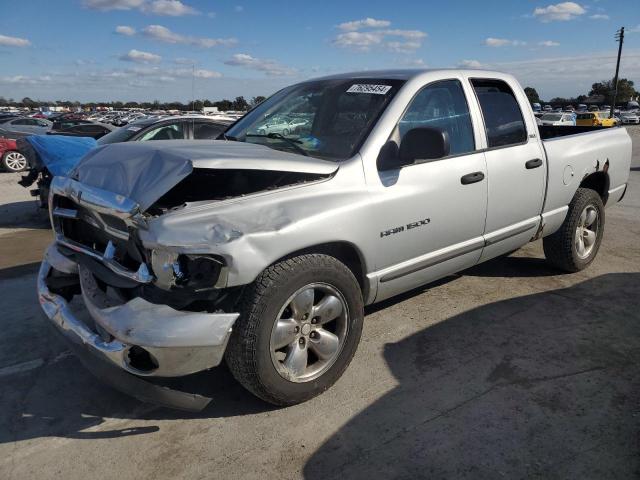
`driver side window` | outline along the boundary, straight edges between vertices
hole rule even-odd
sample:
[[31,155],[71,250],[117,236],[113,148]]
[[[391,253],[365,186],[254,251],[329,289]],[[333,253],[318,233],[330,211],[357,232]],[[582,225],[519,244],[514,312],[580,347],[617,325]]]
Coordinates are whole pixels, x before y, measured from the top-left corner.
[[401,140],[408,131],[415,128],[426,127],[435,128],[448,133],[450,146],[449,155],[457,155],[475,151],[475,143],[472,124],[469,109],[461,83],[457,80],[446,80],[431,84],[422,89],[414,98],[405,112],[399,123],[398,128]]

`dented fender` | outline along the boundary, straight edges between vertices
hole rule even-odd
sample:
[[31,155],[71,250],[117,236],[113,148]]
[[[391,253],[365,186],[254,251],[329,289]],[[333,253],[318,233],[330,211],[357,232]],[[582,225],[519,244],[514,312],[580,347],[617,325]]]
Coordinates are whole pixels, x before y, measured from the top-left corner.
[[323,181],[267,192],[249,197],[221,202],[197,203],[165,214],[148,221],[148,229],[138,232],[142,243],[148,249],[164,249],[175,252],[197,254],[214,254],[223,257],[227,264],[227,287],[250,284],[262,270],[279,259],[294,252],[317,245],[334,242],[348,242],[364,248],[376,238],[368,234],[366,226],[370,196],[365,186],[362,170],[355,161],[349,165],[343,165],[333,177]]

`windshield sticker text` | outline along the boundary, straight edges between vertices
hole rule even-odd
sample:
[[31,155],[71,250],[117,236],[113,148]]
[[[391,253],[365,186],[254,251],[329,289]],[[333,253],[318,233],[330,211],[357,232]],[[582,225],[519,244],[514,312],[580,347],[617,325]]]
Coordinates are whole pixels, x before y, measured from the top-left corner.
[[357,93],[376,94],[383,95],[387,93],[393,86],[385,85],[361,84],[353,84],[347,91],[347,93]]

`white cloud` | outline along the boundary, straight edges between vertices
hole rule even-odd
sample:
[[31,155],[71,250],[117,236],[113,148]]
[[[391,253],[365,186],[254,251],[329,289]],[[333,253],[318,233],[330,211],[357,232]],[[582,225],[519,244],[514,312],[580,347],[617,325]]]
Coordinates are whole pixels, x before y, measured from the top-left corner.
[[194,59],[182,57],[178,57],[173,60],[174,63],[180,65],[192,65],[197,63]]
[[200,14],[197,10],[184,4],[178,0],[155,0],[150,3],[142,5],[142,11],[153,14],[165,16],[182,16]]
[[[573,96],[587,93],[594,81],[610,78],[615,69],[617,49],[613,49],[603,52],[586,52],[582,55],[558,57],[558,56],[528,60],[499,63],[491,63],[485,67],[512,74],[516,76],[523,86],[528,85],[535,87],[543,98],[549,99],[556,96]],[[640,49],[628,49],[622,59],[624,75],[627,78],[640,78]]]
[[127,36],[132,36],[136,34],[136,30],[133,27],[121,25],[116,27],[115,30],[116,33]]
[[186,36],[176,33],[161,25],[149,25],[142,30],[142,33],[146,36],[155,40],[175,44],[184,44],[198,46],[204,48],[209,48],[217,46],[231,46],[236,44],[237,40],[234,38],[218,38],[218,39],[198,37]]
[[426,62],[423,59],[419,58],[417,59],[407,59],[400,62],[401,64],[402,65],[410,67],[415,67],[426,68],[427,66]]
[[24,47],[27,47],[31,45],[31,43],[29,40],[17,37],[6,36],[4,35],[0,35],[0,46]]
[[292,75],[298,72],[296,69],[282,65],[273,60],[255,58],[247,54],[240,53],[232,56],[232,58],[224,62],[226,65],[235,66],[239,66],[263,72],[267,75],[274,76]]
[[115,10],[128,10],[136,8],[140,8],[144,3],[145,0],[83,0],[83,5],[88,8],[100,10],[104,11]]
[[39,85],[51,83],[52,77],[47,75],[43,76],[33,77],[22,75],[15,75],[13,76],[6,76],[0,77],[0,84],[5,84],[12,85],[10,84],[27,85]]
[[163,16],[179,16],[199,14],[197,10],[183,3],[179,0],[83,0],[83,5],[88,8],[101,11],[122,10],[128,10],[137,9],[145,13]]
[[574,2],[561,2],[561,3],[535,8],[533,16],[544,22],[559,21],[567,21],[578,17],[586,13],[586,9],[579,4]]
[[538,42],[538,45],[544,47],[553,47],[558,46],[561,44],[559,43],[554,41],[548,40],[546,41],[544,41]]
[[474,60],[470,60],[466,59],[464,60],[463,60],[458,63],[458,67],[462,68],[466,68],[475,69],[484,68],[484,65],[479,62],[480,61]]
[[422,41],[427,35],[426,33],[418,30],[386,29],[376,29],[364,31],[348,31],[339,34],[334,38],[333,43],[336,46],[364,52],[369,51],[374,47],[376,47],[394,52],[405,53],[409,53],[419,49],[422,45]]
[[515,40],[489,37],[485,39],[484,44],[487,46],[492,47],[515,46],[525,46],[526,42]]
[[628,33],[640,33],[640,24],[639,24],[635,27],[633,27],[625,31]]
[[235,12],[240,13],[242,13],[244,11],[244,7],[240,5],[238,5],[234,7]]
[[337,28],[344,31],[355,31],[365,27],[373,28],[386,27],[390,26],[391,22],[387,20],[377,20],[369,17],[364,19],[346,22],[339,24]]
[[213,78],[218,78],[222,77],[222,74],[216,71],[213,71],[201,69],[197,69],[196,68],[195,73],[196,78],[202,78],[206,79]]
[[611,18],[606,14],[593,14],[595,15],[591,15],[589,18],[593,20],[608,20]]
[[139,63],[157,63],[161,61],[161,56],[155,54],[137,50],[133,49],[126,54],[121,55],[119,58],[124,61],[129,61]]

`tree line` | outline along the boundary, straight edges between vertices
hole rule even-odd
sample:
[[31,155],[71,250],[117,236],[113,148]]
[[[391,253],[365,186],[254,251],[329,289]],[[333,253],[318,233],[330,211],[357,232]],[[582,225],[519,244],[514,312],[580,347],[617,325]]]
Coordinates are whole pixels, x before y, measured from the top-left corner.
[[236,97],[234,100],[225,99],[213,102],[207,99],[198,99],[187,103],[183,103],[179,101],[167,102],[161,102],[157,100],[150,102],[137,102],[133,101],[125,102],[120,101],[104,102],[85,102],[61,100],[49,101],[34,99],[27,97],[20,100],[8,99],[0,96],[0,107],[11,107],[30,108],[32,109],[44,106],[58,106],[71,109],[80,108],[84,108],[95,109],[99,107],[110,107],[116,110],[126,108],[126,109],[137,108],[155,110],[163,110],[200,111],[205,107],[216,107],[221,111],[246,111],[264,101],[267,98],[263,96],[257,96],[248,100],[241,96]]
[[[602,96],[604,101],[598,103],[611,105],[613,101],[614,89],[613,80],[605,80],[591,84],[593,85],[588,94],[570,98],[555,97],[547,101],[542,101],[534,87],[526,87],[524,91],[531,103],[546,103],[564,105],[584,103],[589,97]],[[640,96],[640,92],[635,89],[633,81],[623,78],[618,80],[618,92],[616,98],[616,104],[626,104],[627,102]]]

